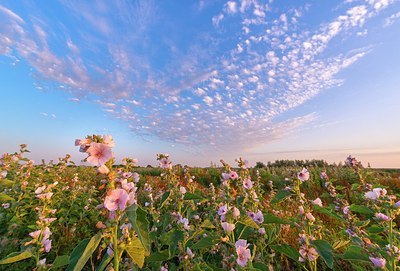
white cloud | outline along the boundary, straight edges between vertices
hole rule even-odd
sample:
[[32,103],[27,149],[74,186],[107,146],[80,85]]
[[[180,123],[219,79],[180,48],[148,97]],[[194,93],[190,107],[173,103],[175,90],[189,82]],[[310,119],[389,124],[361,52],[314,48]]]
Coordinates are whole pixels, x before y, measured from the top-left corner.
[[[345,42],[347,36],[368,34],[366,22],[392,2],[383,0],[365,2],[361,5],[355,3],[337,16],[311,29],[301,29],[301,20],[307,13],[307,8],[301,7],[291,10],[277,11],[264,1],[249,0],[231,1],[222,6],[211,20],[207,18],[209,25],[217,28],[210,32],[195,33],[186,37],[184,29],[167,28],[163,22],[156,24],[158,18],[164,16],[153,1],[138,1],[136,5],[126,1],[97,1],[93,8],[89,4],[77,2],[63,2],[73,21],[82,26],[74,35],[63,27],[59,29],[43,20],[27,21],[9,9],[0,6],[0,13],[6,15],[5,22],[0,28],[0,53],[8,55],[15,51],[18,56],[25,59],[44,80],[55,82],[72,95],[71,101],[90,99],[100,105],[105,111],[119,119],[124,120],[137,135],[193,146],[214,146],[218,148],[235,145],[239,147],[251,146],[277,139],[316,119],[316,113],[293,118],[285,118],[285,113],[311,99],[324,90],[343,84],[343,80],[336,77],[340,72],[368,54],[370,47],[328,54],[326,50],[336,37]],[[65,52],[59,53],[52,45],[54,36],[64,46]],[[400,16],[398,12],[387,18],[387,26]],[[156,33],[158,38],[156,42],[151,39]],[[184,38],[184,45],[178,44]]]

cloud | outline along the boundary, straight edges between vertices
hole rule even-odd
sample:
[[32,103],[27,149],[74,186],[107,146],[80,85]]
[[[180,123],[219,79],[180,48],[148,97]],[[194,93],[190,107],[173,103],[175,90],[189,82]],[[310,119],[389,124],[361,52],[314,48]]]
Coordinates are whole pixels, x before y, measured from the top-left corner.
[[[302,105],[323,91],[343,84],[344,80],[338,77],[339,73],[371,52],[371,47],[354,48],[350,50],[332,52],[328,47],[338,39],[344,40],[351,35],[367,35],[366,22],[390,5],[392,1],[346,2],[333,17],[312,29],[302,28],[302,20],[311,7],[307,5],[282,10],[272,3],[257,0],[228,1],[212,14],[204,11],[204,2],[200,1],[198,7],[202,12],[184,14],[185,18],[177,18],[158,2],[144,1],[96,1],[94,5],[81,2],[60,1],[66,20],[54,25],[39,9],[37,14],[24,18],[8,8],[0,6],[0,11],[3,15],[0,28],[0,53],[12,57],[23,58],[31,65],[42,82],[59,85],[62,90],[72,94],[71,101],[90,100],[98,104],[109,114],[126,122],[135,134],[148,139],[157,138],[176,144],[183,144],[198,148],[208,146],[218,149],[234,146],[238,148],[252,147],[278,139],[315,120],[318,114],[312,113],[289,118],[291,110]],[[80,28],[68,26],[69,20]],[[398,15],[392,15],[390,21]]]

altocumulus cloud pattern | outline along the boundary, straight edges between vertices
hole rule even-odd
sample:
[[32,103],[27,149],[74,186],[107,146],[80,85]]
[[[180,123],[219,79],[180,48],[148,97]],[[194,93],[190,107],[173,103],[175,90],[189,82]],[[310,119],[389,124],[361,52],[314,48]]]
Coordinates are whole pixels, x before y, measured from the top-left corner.
[[[324,90],[343,84],[338,74],[373,50],[373,45],[332,51],[330,46],[335,38],[345,40],[350,37],[368,35],[366,24],[395,2],[390,0],[346,1],[342,2],[332,1],[318,13],[330,15],[321,19],[310,4],[300,1],[293,2],[299,6],[286,6],[280,2],[249,0],[220,2],[210,1],[122,1],[60,1],[29,3],[15,7],[12,3],[0,5],[0,54],[8,56],[14,64],[23,59],[32,66],[38,79],[44,86],[61,89],[70,93],[73,101],[88,99],[98,103],[110,114],[125,121],[136,134],[146,137],[156,137],[167,141],[194,146],[227,146],[235,143],[238,147],[269,142],[316,118],[317,114],[312,112],[305,115],[285,117],[285,113],[303,104]],[[382,22],[382,27],[389,27],[400,15],[392,14]]]

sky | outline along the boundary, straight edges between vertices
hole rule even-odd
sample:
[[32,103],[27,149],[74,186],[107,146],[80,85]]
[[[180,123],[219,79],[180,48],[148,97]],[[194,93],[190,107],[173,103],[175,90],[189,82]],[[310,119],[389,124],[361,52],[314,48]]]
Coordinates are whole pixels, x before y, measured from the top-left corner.
[[114,152],[117,160],[126,157],[137,158],[140,165],[156,165],[156,153],[169,153],[173,162],[195,166],[207,166],[222,159],[231,164],[240,156],[253,164],[281,159],[323,159],[329,162],[341,162],[350,154],[371,167],[400,168],[400,0],[354,0],[336,1],[180,0],[154,1],[150,0],[82,1],[23,1],[2,0],[0,4],[0,111],[2,118],[0,129],[0,153],[13,153],[21,143],[28,144],[29,156],[38,163],[70,154],[76,162],[86,158],[74,145],[74,140],[90,134],[111,134],[116,142]]

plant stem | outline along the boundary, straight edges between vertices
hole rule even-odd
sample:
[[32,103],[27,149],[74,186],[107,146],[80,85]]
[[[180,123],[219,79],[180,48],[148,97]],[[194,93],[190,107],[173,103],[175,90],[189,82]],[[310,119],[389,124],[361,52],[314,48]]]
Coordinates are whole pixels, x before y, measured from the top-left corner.
[[113,237],[113,241],[114,259],[114,271],[119,271],[119,259],[118,242],[118,222],[114,228]]

